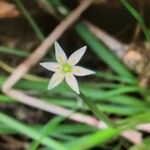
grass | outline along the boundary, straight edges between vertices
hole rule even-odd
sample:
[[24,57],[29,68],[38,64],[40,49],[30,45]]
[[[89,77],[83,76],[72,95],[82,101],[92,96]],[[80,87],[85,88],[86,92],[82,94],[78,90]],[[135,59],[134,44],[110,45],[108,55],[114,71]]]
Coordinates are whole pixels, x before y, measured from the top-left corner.
[[0,52],[5,54],[17,56],[22,57],[24,58],[25,56],[25,58],[29,56],[31,54],[25,51],[12,48],[11,48],[4,46],[0,46]]
[[44,36],[45,37],[43,33],[39,27],[30,14],[24,6],[20,0],[12,0],[14,1],[21,12],[25,17],[28,22],[29,23],[33,30],[36,34],[40,41],[41,39],[41,41],[44,40]]
[[[16,88],[34,96],[41,98],[49,103],[78,111],[83,114],[89,114],[91,108],[94,117],[106,120],[110,126],[106,129],[100,129],[76,122],[71,122],[66,118],[58,116],[54,116],[50,119],[47,119],[47,123],[41,124],[34,123],[28,124],[11,115],[6,114],[9,112],[0,112],[0,135],[21,135],[30,139],[28,143],[28,150],[34,150],[39,149],[41,145],[46,150],[54,149],[59,150],[78,150],[91,149],[95,147],[101,148],[109,143],[113,143],[116,147],[120,144],[119,137],[123,130],[134,129],[138,124],[150,122],[149,115],[150,115],[149,108],[149,104],[146,93],[149,89],[145,89],[138,87],[138,78],[122,64],[120,60],[110,52],[108,48],[91,33],[83,22],[80,20],[73,27],[79,38],[85,42],[89,47],[90,50],[98,57],[99,61],[103,61],[111,71],[107,72],[96,70],[95,79],[89,82],[83,81],[79,83],[81,91],[85,94],[80,95],[82,99],[87,103],[78,105],[80,102],[76,96],[69,90],[65,83],[62,84],[58,87],[50,91],[46,90],[49,79],[30,74],[27,75],[14,86]],[[24,16],[27,21],[31,26],[38,39],[42,41],[44,39],[44,35],[34,19],[25,7],[22,2],[18,0],[14,0],[14,1]],[[125,0],[120,0],[123,5],[131,15],[133,15],[141,27],[148,41],[150,39],[148,29],[145,24],[142,16]],[[0,46],[0,52],[13,57],[24,58],[28,57],[31,53],[15,48],[9,48],[5,46]],[[70,11],[60,0],[48,0],[49,4],[62,16],[55,19],[66,17]],[[8,76],[4,75],[7,73],[11,73],[15,69],[1,61],[0,63],[0,67],[3,71],[3,76],[0,76],[0,88]],[[16,107],[19,107],[20,103],[5,95],[1,91],[0,96],[0,104],[10,104]],[[131,146],[130,150],[133,150],[144,145],[144,147],[149,146],[149,138],[143,137],[143,144]],[[117,117],[117,121],[113,120]]]
[[[5,114],[4,115],[1,111],[0,116],[0,122],[4,124],[5,125],[6,125],[13,129],[18,131],[19,132],[33,139],[38,140],[40,140],[38,139],[42,136],[38,131],[34,130],[34,128],[29,127],[26,125],[10,117]],[[50,137],[43,137],[41,141],[41,143],[45,145],[50,148],[57,150],[67,150],[64,145],[54,140],[49,138]]]
[[136,20],[140,26],[148,42],[149,40],[150,42],[150,32],[147,26],[146,26],[143,18],[137,10],[126,0],[120,0],[120,1],[123,5],[128,11]]
[[30,150],[34,150],[38,149],[38,147],[42,141],[44,137],[48,136],[49,135],[56,130],[57,127],[60,123],[61,122],[65,119],[61,117],[55,117],[55,118],[51,120],[42,128],[41,132],[41,136],[39,137],[40,138],[32,142],[28,149]]

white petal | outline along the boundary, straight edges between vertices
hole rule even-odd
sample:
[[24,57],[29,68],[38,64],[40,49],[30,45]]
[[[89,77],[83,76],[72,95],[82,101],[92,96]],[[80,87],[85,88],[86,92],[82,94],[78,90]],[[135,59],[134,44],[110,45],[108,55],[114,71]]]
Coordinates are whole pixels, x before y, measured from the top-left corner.
[[67,62],[69,64],[73,66],[74,65],[78,63],[79,62],[81,58],[84,54],[86,50],[87,46],[85,46],[81,48],[74,52],[69,58]]
[[53,74],[48,86],[48,90],[49,90],[55,87],[60,84],[63,80],[64,79],[64,75],[62,73],[58,72],[57,72]]
[[54,47],[55,45],[55,54],[57,62],[61,64],[65,63],[67,61],[67,57],[65,53],[61,47],[58,43],[59,42],[55,42]]
[[74,66],[72,69],[73,74],[77,76],[84,76],[88,75],[95,74],[95,72],[91,70],[78,66]]
[[57,63],[53,62],[42,62],[44,63],[40,63],[40,65],[48,70],[55,72],[57,72],[61,70],[61,65]]
[[68,85],[78,94],[81,93],[79,91],[79,87],[76,79],[73,74],[69,73],[67,75],[66,73],[65,79]]

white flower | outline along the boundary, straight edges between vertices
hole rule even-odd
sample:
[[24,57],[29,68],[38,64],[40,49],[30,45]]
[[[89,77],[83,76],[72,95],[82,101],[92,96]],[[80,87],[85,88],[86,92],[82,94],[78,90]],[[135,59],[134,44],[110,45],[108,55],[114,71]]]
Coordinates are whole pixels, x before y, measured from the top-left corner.
[[67,84],[78,94],[80,93],[79,91],[79,87],[76,79],[75,76],[84,76],[92,74],[96,73],[95,72],[76,65],[80,60],[82,56],[83,56],[85,52],[87,47],[85,46],[81,48],[76,51],[67,59],[67,57],[60,45],[56,42],[55,43],[55,54],[57,62],[44,62],[39,64],[48,70],[55,72],[54,74],[53,74],[48,86],[48,90],[49,90],[57,86],[58,85],[65,79]]

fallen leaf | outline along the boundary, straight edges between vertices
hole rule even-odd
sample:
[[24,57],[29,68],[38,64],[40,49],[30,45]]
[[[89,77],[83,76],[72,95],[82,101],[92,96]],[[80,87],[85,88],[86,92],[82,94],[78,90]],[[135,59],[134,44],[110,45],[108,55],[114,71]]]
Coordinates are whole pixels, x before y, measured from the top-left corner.
[[5,1],[1,0],[0,3],[0,18],[10,18],[15,17],[19,15],[19,12],[14,4],[9,3]]

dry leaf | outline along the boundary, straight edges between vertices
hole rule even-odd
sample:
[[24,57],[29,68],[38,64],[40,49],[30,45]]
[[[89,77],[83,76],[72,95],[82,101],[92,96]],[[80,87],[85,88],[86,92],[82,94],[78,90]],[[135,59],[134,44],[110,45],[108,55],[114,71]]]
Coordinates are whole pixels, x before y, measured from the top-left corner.
[[19,15],[19,11],[17,10],[15,5],[7,2],[5,1],[0,1],[0,18],[10,18],[15,17]]

